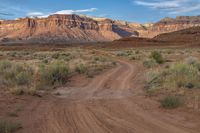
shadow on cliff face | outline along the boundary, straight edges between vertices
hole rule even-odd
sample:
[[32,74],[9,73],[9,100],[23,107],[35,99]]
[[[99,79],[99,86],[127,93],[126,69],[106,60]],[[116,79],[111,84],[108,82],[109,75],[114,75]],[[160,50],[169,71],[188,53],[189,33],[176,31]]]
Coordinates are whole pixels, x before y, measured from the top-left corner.
[[133,34],[133,32],[130,32],[121,28],[117,25],[113,25],[113,27],[112,27],[114,32],[116,33],[123,38],[125,37],[138,36],[139,36],[139,34],[136,30]]

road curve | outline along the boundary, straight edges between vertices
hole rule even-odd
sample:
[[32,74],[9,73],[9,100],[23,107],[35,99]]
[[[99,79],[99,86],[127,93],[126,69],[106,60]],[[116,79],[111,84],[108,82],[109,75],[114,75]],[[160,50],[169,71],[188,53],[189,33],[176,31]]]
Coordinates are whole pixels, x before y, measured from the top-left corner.
[[[158,106],[157,102],[153,101],[142,95],[143,91],[144,72],[141,66],[137,64],[131,63],[125,60],[118,60],[118,66],[94,78],[89,84],[84,87],[67,87],[58,89],[57,92],[60,92],[62,95],[56,98],[56,100],[48,101],[48,106],[46,106],[44,110],[45,112],[40,120],[38,128],[37,133],[199,133],[200,129],[199,130],[200,125],[195,121],[190,120],[185,118],[185,114],[182,113],[178,114],[173,114],[162,111]],[[35,129],[31,129],[32,132],[35,133]]]

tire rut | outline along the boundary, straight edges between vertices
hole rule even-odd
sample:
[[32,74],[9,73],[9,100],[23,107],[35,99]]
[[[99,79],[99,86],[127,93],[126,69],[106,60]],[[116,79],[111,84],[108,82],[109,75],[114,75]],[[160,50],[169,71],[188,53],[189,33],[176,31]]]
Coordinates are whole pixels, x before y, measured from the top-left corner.
[[[118,66],[107,72],[94,78],[88,85],[82,88],[77,87],[69,87],[58,89],[58,91],[62,92],[62,96],[58,97],[55,101],[49,102],[49,107],[45,110],[48,111],[44,116],[43,119],[40,123],[41,126],[40,131],[42,133],[198,133],[197,128],[196,127],[193,131],[190,126],[186,127],[182,124],[169,121],[177,118],[176,117],[180,115],[178,114],[174,115],[174,118],[166,120],[167,113],[161,112],[157,109],[157,105],[152,101],[144,97],[139,95],[142,91],[143,87],[141,83],[144,73],[140,65],[130,63],[124,60],[118,60]],[[148,106],[152,106],[153,110],[146,110],[142,107],[140,103]],[[189,121],[185,121],[182,123],[186,123]]]

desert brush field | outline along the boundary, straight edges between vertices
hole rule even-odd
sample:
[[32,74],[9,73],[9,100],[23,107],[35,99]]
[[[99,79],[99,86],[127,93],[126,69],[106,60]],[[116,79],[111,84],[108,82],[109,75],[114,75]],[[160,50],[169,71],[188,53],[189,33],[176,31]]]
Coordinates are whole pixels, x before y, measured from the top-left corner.
[[200,48],[172,48],[168,47],[164,48],[152,48],[148,47],[134,48],[112,48],[78,47],[64,47],[56,48],[32,47],[26,46],[20,50],[15,47],[4,47],[0,53],[0,81],[1,85],[0,94],[0,133],[10,133],[14,132],[19,133],[70,133],[77,132],[86,133],[90,132],[101,133],[110,132],[165,133],[198,133],[200,130],[199,108],[200,96],[200,80],[199,76],[200,66]]

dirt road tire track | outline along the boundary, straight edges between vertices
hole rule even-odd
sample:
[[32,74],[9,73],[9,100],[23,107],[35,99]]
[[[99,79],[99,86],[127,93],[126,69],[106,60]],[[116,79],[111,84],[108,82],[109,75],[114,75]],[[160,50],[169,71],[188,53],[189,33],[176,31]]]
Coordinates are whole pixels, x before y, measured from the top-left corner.
[[[200,125],[197,121],[193,120],[189,120],[185,118],[183,113],[177,114],[170,114],[166,112],[162,112],[159,108],[157,103],[141,95],[143,87],[141,83],[144,79],[144,72],[141,66],[137,64],[132,64],[127,61],[123,60],[118,60],[118,66],[115,68],[96,77],[86,86],[82,88],[80,87],[68,87],[57,89],[63,94],[59,97],[56,97],[53,101],[48,101],[48,105],[44,109],[45,112],[41,119],[37,133],[199,133],[200,129]],[[35,129],[31,129],[32,133],[35,133]]]

